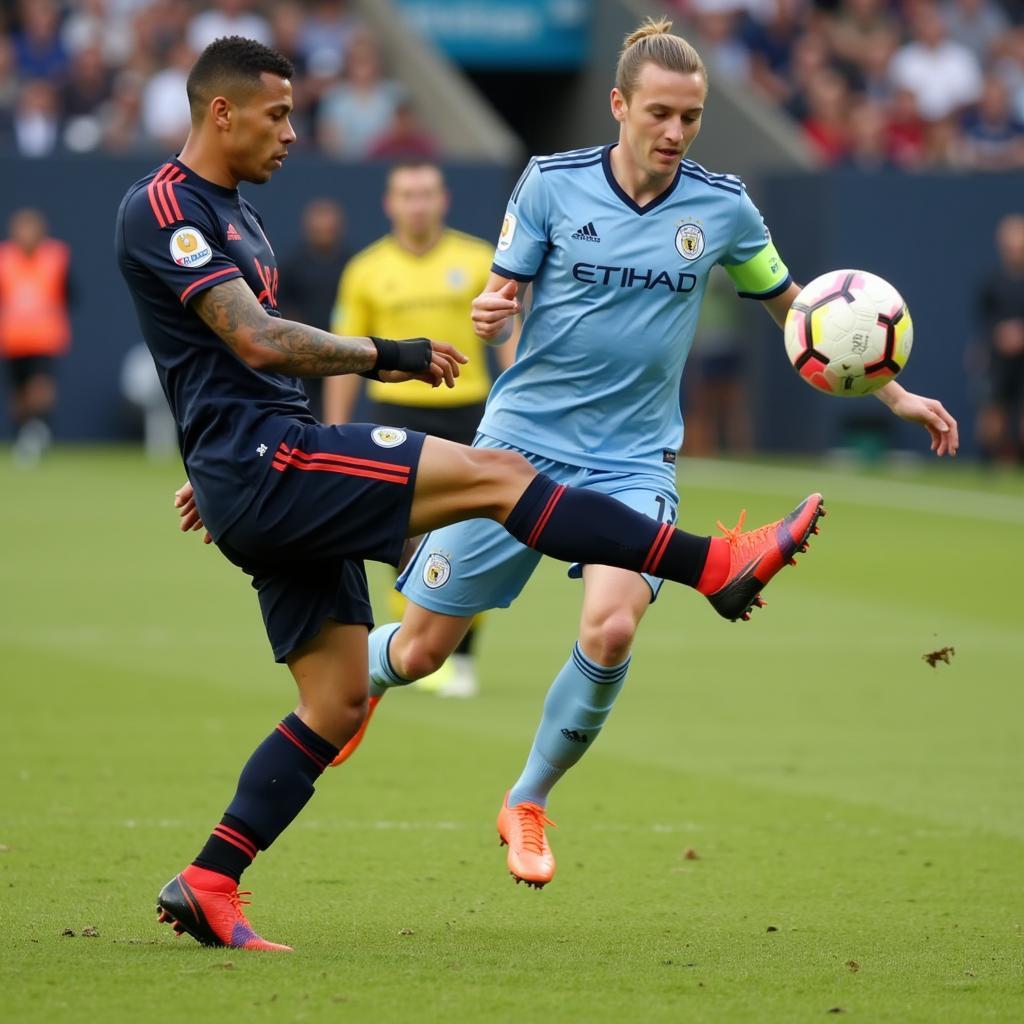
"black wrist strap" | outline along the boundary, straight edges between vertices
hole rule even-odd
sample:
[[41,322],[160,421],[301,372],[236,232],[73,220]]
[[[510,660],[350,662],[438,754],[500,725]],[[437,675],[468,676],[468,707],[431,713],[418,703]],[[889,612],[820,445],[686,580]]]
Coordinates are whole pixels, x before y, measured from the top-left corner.
[[369,336],[377,351],[377,359],[372,369],[361,374],[369,379],[380,380],[379,371],[396,370],[414,373],[424,373],[430,367],[432,352],[430,340],[423,338],[407,339],[399,341]]

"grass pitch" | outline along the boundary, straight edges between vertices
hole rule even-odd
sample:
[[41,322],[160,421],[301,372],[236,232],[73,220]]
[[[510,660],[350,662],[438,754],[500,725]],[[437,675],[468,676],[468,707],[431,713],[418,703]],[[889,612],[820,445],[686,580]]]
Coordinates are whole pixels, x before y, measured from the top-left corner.
[[[155,923],[156,890],[193,855],[229,799],[241,762],[293,703],[289,676],[272,662],[247,581],[214,551],[176,532],[170,498],[181,472],[145,464],[134,452],[64,450],[33,473],[16,472],[0,451],[0,651],[4,696],[0,727],[0,1019],[21,1022],[250,1019],[254,1021],[818,1021],[840,1011],[862,1021],[1018,1021],[1024,1018],[1024,850],[1021,577],[1024,566],[1024,483],[939,463],[902,475],[849,475],[806,465],[684,464],[682,522],[703,531],[747,505],[752,523],[780,515],[813,488],[824,490],[830,513],[809,554],[768,589],[769,607],[744,625],[721,622],[694,593],[666,588],[642,629],[629,682],[599,743],[556,792],[550,809],[559,875],[542,893],[513,885],[492,821],[526,754],[548,681],[571,650],[580,591],[554,563],[545,564],[515,608],[488,618],[480,650],[484,696],[452,703],[409,692],[389,695],[358,758],[323,778],[315,801],[244,880],[257,894],[250,916],[261,934],[296,945],[292,957],[207,950]],[[929,667],[922,654],[953,645],[953,662]]]

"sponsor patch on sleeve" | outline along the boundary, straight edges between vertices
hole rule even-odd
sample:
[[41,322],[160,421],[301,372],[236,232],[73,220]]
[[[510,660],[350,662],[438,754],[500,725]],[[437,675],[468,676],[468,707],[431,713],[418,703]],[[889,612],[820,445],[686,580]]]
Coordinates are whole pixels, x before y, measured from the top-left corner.
[[517,219],[513,213],[507,212],[503,222],[497,246],[498,251],[505,251],[509,249],[512,243],[517,227]]
[[186,268],[201,267],[210,262],[213,254],[211,248],[200,231],[193,227],[183,227],[176,230],[171,237],[169,246],[171,258],[179,266]]

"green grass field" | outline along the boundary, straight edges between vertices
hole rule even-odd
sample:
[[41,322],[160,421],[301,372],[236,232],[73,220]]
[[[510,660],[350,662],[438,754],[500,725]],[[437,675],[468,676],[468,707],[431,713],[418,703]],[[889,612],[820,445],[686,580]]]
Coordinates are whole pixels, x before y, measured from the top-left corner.
[[[1024,638],[1021,591],[1024,556],[1024,482],[938,462],[899,475],[849,474],[805,464],[683,465],[683,522],[702,531],[748,505],[751,523],[779,515],[811,488],[825,491],[830,513],[809,554],[767,591],[769,607],[743,626],[721,622],[694,593],[667,589],[644,623],[628,685],[598,745],[554,794],[556,881],[541,893],[512,884],[496,840],[493,816],[525,757],[548,681],[571,650],[580,592],[555,563],[545,564],[515,608],[489,617],[480,651],[485,694],[475,701],[446,702],[412,692],[390,695],[357,759],[322,779],[317,796],[289,832],[246,875],[256,929],[298,949],[292,957],[205,950],[154,922],[157,888],[192,856],[229,799],[240,764],[293,702],[288,672],[272,663],[248,581],[214,551],[176,532],[170,497],[181,471],[147,465],[134,452],[63,450],[35,472],[16,472],[0,450],[0,651],[4,695],[0,726],[0,1019],[6,1022],[185,1020],[812,1022],[843,1010],[851,1020],[906,1022],[1024,1021]],[[955,645],[953,663],[930,669],[921,654]]]

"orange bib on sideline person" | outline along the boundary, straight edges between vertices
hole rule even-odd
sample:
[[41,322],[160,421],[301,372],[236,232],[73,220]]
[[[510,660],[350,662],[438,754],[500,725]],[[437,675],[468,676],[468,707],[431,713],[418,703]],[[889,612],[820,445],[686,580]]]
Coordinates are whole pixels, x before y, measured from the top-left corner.
[[11,242],[0,242],[0,354],[7,358],[30,356],[56,356],[66,352],[70,342],[70,325],[67,313],[66,297],[69,248],[64,242],[45,238],[30,255]]

